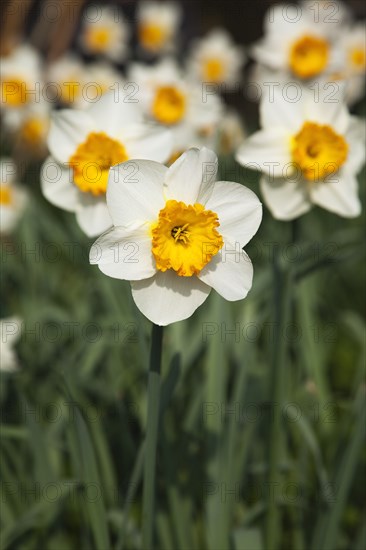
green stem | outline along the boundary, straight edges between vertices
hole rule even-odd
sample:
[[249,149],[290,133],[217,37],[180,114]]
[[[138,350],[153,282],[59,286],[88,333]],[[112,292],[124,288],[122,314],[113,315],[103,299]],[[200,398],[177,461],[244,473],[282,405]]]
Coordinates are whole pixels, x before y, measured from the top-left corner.
[[151,550],[153,547],[153,529],[155,484],[155,470],[159,420],[160,394],[161,376],[160,378],[162,347],[163,328],[153,324],[148,384],[148,400],[147,423],[146,446],[144,468],[143,502],[142,519],[142,548],[145,550]]

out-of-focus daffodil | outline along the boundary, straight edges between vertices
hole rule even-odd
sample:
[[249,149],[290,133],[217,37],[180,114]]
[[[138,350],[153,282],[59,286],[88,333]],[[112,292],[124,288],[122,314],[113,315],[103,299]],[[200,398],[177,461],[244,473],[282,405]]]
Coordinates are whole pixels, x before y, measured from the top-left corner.
[[12,159],[4,157],[0,159],[0,232],[7,234],[12,232],[24,211],[25,208],[28,201],[28,195],[25,189],[16,183],[16,168]]
[[99,5],[94,6],[95,13],[91,14],[89,9],[84,12],[80,40],[81,47],[87,53],[106,57],[113,61],[120,62],[124,61],[128,52],[128,42],[130,35],[129,26],[121,11],[115,7]]
[[97,236],[110,227],[112,223],[106,204],[105,196],[109,170],[112,166],[131,159],[138,158],[155,160],[165,162],[171,154],[171,137],[169,131],[158,126],[143,122],[142,115],[137,104],[129,103],[127,97],[121,95],[117,102],[113,93],[105,95],[86,111],[62,110],[55,113],[51,125],[48,141],[48,146],[52,156],[48,158],[42,168],[41,179],[43,193],[48,200],[59,207],[76,213],[77,221],[84,232],[89,236]]
[[46,73],[46,84],[44,94],[49,101],[65,106],[81,108],[87,106],[87,101],[88,91],[87,86],[90,81],[86,65],[78,57],[70,53],[68,53],[50,65]]
[[274,91],[274,95],[264,94],[261,106],[261,125],[263,129],[251,136],[238,150],[236,158],[239,163],[263,171],[265,175],[261,178],[261,191],[268,207],[276,218],[286,220],[293,219],[305,213],[315,204],[344,217],[355,217],[361,213],[361,204],[358,197],[358,185],[356,175],[364,163],[365,157],[365,126],[363,122],[349,114],[342,97],[342,91],[332,101],[328,101],[330,92],[322,90],[318,101],[314,101],[314,91],[303,88],[301,100],[294,102],[287,101],[283,88],[277,87]]
[[284,5],[280,4],[270,8],[265,17],[265,35],[258,43],[253,46],[251,52],[256,61],[273,70],[285,72],[288,76],[288,80],[294,77],[305,81],[329,74],[340,69],[342,65],[342,52],[333,36],[334,28],[325,21],[320,19],[316,21],[310,12],[294,5]]
[[137,29],[139,44],[144,50],[152,54],[159,54],[171,51],[174,47],[174,42],[181,19],[181,8],[179,4],[175,2],[167,2],[145,1],[140,3],[137,14]]
[[[171,59],[166,59],[153,66],[147,66],[140,64],[133,64],[130,69],[129,78],[130,85],[135,87],[134,97],[141,105],[148,118],[172,130],[174,151],[178,151],[183,140],[190,135],[197,140],[206,137],[210,138],[215,132],[222,117],[223,105],[219,95],[207,85],[207,89],[200,84],[187,81],[176,63]],[[193,141],[190,146],[196,145]]]
[[220,84],[232,85],[239,81],[239,72],[245,60],[245,55],[243,49],[234,44],[228,32],[223,29],[213,29],[206,37],[194,42],[192,46],[191,58],[188,64],[188,72],[196,79],[203,82],[210,82]]
[[0,58],[0,76],[1,94],[0,107],[4,114],[4,123],[7,128],[14,129],[18,127],[20,122],[22,111],[32,103],[39,102],[42,94],[41,67],[40,55],[30,46],[25,44],[15,48],[8,56]]

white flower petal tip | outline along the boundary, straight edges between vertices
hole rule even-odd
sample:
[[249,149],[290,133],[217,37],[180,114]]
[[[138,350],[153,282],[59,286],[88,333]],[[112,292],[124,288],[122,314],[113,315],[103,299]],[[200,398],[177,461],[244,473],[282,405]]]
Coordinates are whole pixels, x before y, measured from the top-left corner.
[[226,242],[223,248],[207,266],[203,269],[199,275],[200,280],[204,282],[215,290],[224,298],[229,301],[236,301],[244,299],[252,287],[253,273],[253,268],[252,263],[249,257],[242,249],[239,243],[232,243]]
[[362,211],[362,205],[358,195],[358,185],[357,178],[349,174],[338,175],[335,181],[324,184],[321,183],[313,187],[310,192],[311,199],[313,203],[338,215],[345,218],[354,218],[359,216]]
[[91,238],[96,237],[112,227],[112,221],[104,198],[100,199],[91,200],[89,204],[85,204],[81,203],[76,212],[76,218],[80,227],[87,236]]
[[140,310],[150,321],[160,326],[165,326],[189,318],[196,310],[207,298],[211,290],[210,287],[195,277],[180,277],[171,271],[166,271],[165,273],[159,272],[152,278],[141,281],[136,281],[131,283],[133,299]]
[[21,336],[22,324],[22,320],[18,317],[8,317],[0,320],[0,354],[1,358],[0,367],[1,371],[9,373],[16,372],[19,368],[19,363],[14,346]]
[[164,189],[166,197],[181,201],[187,204],[193,204],[197,202],[205,203],[208,199],[213,189],[213,183],[216,178],[218,167],[218,159],[216,153],[205,147],[200,148],[191,148],[180,156],[170,167],[166,175]]
[[303,181],[295,181],[280,179],[274,181],[265,176],[260,179],[260,189],[266,205],[275,219],[282,221],[290,221],[299,217],[309,211],[312,207],[310,199],[307,192],[307,187]]

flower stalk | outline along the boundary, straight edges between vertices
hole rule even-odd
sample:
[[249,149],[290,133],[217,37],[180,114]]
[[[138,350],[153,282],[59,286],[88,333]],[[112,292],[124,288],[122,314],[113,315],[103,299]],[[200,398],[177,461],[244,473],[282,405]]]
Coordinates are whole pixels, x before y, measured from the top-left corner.
[[160,396],[161,380],[161,363],[162,347],[163,327],[154,324],[152,330],[152,337],[148,383],[148,400],[146,438],[146,443],[144,469],[143,503],[142,518],[142,547],[148,549],[153,549],[153,539],[155,492],[155,481],[156,459],[159,419]]

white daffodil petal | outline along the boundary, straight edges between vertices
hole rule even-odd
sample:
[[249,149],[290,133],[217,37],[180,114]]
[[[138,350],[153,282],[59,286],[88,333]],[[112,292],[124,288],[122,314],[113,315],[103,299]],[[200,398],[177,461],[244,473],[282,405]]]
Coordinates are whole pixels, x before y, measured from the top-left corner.
[[151,321],[158,325],[164,326],[174,322],[183,320],[191,316],[194,312],[206,299],[210,292],[211,288],[194,276],[190,277],[180,277],[174,272],[169,270],[165,272],[159,272],[152,278],[141,281],[131,282],[132,294],[134,300],[137,306],[144,315]]
[[236,161],[247,168],[259,170],[273,177],[283,176],[285,166],[291,163],[290,142],[290,136],[288,132],[281,128],[271,128],[257,132],[243,143],[239,148],[236,154]]
[[114,225],[119,226],[125,226],[138,220],[144,221],[156,221],[159,211],[164,207],[163,188],[163,181],[168,168],[156,162],[147,160],[132,160],[115,166],[110,170],[107,191],[107,203]]
[[243,251],[238,243],[225,241],[224,246],[220,252],[202,270],[199,275],[199,279],[211,287],[227,300],[234,301],[242,299],[246,297],[252,285],[253,273],[253,268],[252,263],[247,254]]
[[126,145],[129,157],[133,159],[143,159],[152,160],[163,163],[169,159],[172,153],[173,145],[172,135],[170,131],[156,125],[149,125],[145,124],[136,126],[129,132],[129,129],[126,129]]
[[270,93],[265,93],[262,99],[260,107],[260,114],[261,124],[264,129],[280,128],[288,130],[291,133],[295,133],[301,127],[303,120],[303,114],[299,106],[299,102],[289,101],[289,99],[286,95],[287,93],[281,85],[275,87],[273,95]]
[[329,181],[316,184],[310,190],[310,196],[313,203],[322,207],[343,217],[350,218],[356,217],[360,215],[362,208],[358,195],[358,183],[355,176],[351,174],[347,174],[343,172],[332,176],[335,181]]
[[129,96],[124,93],[114,93],[110,92],[103,95],[96,103],[92,105],[88,111],[88,115],[95,121],[96,128],[114,138],[119,138],[122,127],[142,122],[142,115],[137,103],[130,100]]
[[[349,126],[350,116],[343,97],[344,93],[341,87],[332,82],[327,84],[323,84],[323,88],[317,100],[315,100],[313,92],[307,92],[306,99],[304,106],[304,115],[307,120],[330,126],[337,132],[343,135]],[[324,90],[328,90],[325,95]],[[337,95],[333,95],[335,91]]]
[[21,318],[15,316],[13,317],[9,317],[1,319],[0,323],[1,343],[6,346],[10,345],[11,346],[15,344],[19,339],[21,335],[22,326],[22,322]]
[[166,175],[164,190],[167,199],[171,199],[183,202],[187,204],[201,203],[205,204],[209,197],[212,190],[212,185],[215,180],[218,166],[218,162],[216,154],[212,151],[204,147],[188,149],[170,168]]
[[59,111],[55,112],[51,119],[50,129],[48,137],[48,147],[52,156],[61,163],[65,163],[69,161],[70,157],[74,154],[77,147],[84,142],[87,135],[96,129],[95,123],[88,113],[69,109]]
[[217,213],[220,224],[218,231],[225,237],[230,237],[230,240],[240,243],[241,247],[245,246],[258,230],[262,217],[262,206],[257,196],[249,189],[239,184],[221,181],[214,184],[212,195],[205,205],[207,209]]
[[275,218],[281,220],[291,220],[296,218],[310,210],[311,206],[307,193],[306,183],[302,181],[281,179],[273,180],[264,175],[260,181],[260,187],[265,203]]
[[355,117],[351,117],[350,125],[345,137],[349,147],[348,156],[343,168],[344,172],[356,174],[360,171],[365,161],[365,147],[366,135],[365,137],[366,129],[364,120]]
[[88,237],[96,237],[109,229],[112,225],[112,221],[104,198],[100,199],[95,199],[91,199],[89,204],[84,204],[83,206],[79,206],[76,214],[77,222],[81,228]]
[[115,227],[100,237],[93,245],[90,252],[90,263],[99,265],[99,269],[105,274],[111,277],[126,280],[137,280],[146,279],[152,277],[156,272],[155,262],[151,250],[151,240],[145,224],[129,228]]
[[42,193],[48,201],[58,207],[68,211],[74,212],[80,203],[81,198],[81,194],[77,188],[73,183],[72,169],[62,167],[54,158],[48,157],[44,163],[41,170],[41,185]]

